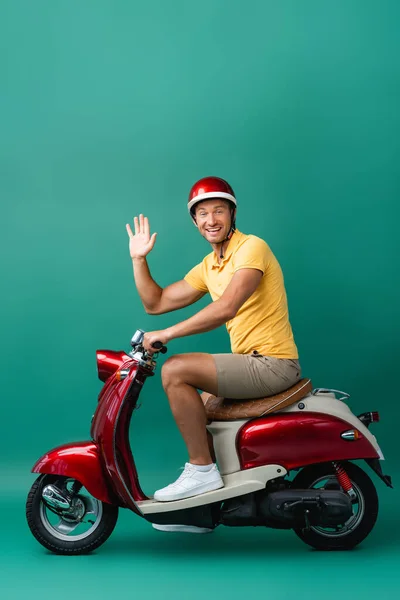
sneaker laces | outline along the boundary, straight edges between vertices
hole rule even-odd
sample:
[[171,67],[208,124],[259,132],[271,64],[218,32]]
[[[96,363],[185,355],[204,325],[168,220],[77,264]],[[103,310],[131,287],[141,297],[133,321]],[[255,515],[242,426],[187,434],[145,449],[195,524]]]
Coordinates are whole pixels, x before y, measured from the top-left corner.
[[196,466],[190,463],[186,463],[185,466],[179,468],[182,472],[176,481],[169,485],[173,486],[178,483],[180,482],[195,472],[197,472]]
[[178,469],[182,471],[182,472],[178,478],[174,483],[177,483],[182,480],[186,478],[189,474],[194,472],[196,470],[194,466],[189,463],[188,463],[184,466],[179,468],[181,469]]

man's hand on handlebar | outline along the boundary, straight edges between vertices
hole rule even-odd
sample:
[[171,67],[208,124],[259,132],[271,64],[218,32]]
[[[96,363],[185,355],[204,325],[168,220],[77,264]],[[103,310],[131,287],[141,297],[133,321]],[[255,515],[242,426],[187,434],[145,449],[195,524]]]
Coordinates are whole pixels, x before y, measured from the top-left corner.
[[147,353],[150,355],[160,351],[160,348],[152,346],[157,342],[161,342],[163,346],[167,344],[172,338],[168,335],[168,330],[166,329],[164,330],[154,331],[145,333],[143,339],[143,346]]

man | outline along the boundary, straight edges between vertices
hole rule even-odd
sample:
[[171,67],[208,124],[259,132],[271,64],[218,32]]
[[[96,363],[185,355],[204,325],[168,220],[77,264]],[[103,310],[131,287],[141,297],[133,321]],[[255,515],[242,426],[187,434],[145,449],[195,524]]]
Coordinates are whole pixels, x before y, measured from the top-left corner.
[[[191,353],[172,356],[163,364],[162,381],[174,417],[188,449],[189,459],[183,472],[176,482],[154,493],[154,498],[159,501],[173,501],[218,489],[224,485],[217,467],[212,458],[212,448],[207,437],[205,408],[203,402],[211,395],[241,399],[259,398],[276,394],[294,385],[301,377],[298,354],[288,316],[287,300],[282,272],[278,262],[267,244],[258,237],[241,233],[235,226],[237,202],[232,188],[225,180],[215,177],[207,177],[198,181],[191,189],[188,204],[189,213],[200,233],[211,245],[212,251],[181,280],[163,289],[152,279],[145,256],[154,248],[156,233],[150,234],[148,219],[142,215],[134,218],[135,236],[127,223],[127,229],[135,282],[146,312],[154,315],[173,311],[192,304],[209,292],[214,301],[192,317],[164,330],[149,332],[144,335],[144,348],[151,353],[157,352],[153,345],[157,340],[167,345],[171,340],[212,330],[225,324],[230,335],[232,354]],[[200,397],[198,389],[204,392]]]

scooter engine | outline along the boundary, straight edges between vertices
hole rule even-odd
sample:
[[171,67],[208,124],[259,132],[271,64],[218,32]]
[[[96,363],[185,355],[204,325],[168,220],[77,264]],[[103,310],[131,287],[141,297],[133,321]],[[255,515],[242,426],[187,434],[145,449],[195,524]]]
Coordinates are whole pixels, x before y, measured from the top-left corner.
[[352,515],[352,504],[349,496],[339,490],[293,489],[286,488],[270,492],[266,490],[262,492],[251,493],[226,501],[221,511],[220,522],[228,526],[265,526],[279,529],[306,528],[311,525],[326,527],[334,527],[344,524]]
[[352,515],[352,505],[350,497],[340,490],[294,489],[282,491],[273,492],[263,497],[259,505],[259,514],[268,521],[268,525],[272,527],[271,520],[285,523],[291,527],[297,528],[312,525],[324,527],[334,527],[344,524]]

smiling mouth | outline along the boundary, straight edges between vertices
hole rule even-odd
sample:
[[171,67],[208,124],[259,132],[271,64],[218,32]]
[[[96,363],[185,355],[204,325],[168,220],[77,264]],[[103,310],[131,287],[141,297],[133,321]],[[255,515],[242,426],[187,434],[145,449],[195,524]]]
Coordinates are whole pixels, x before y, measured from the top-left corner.
[[209,233],[219,233],[222,229],[222,227],[214,229],[207,229],[205,230]]

